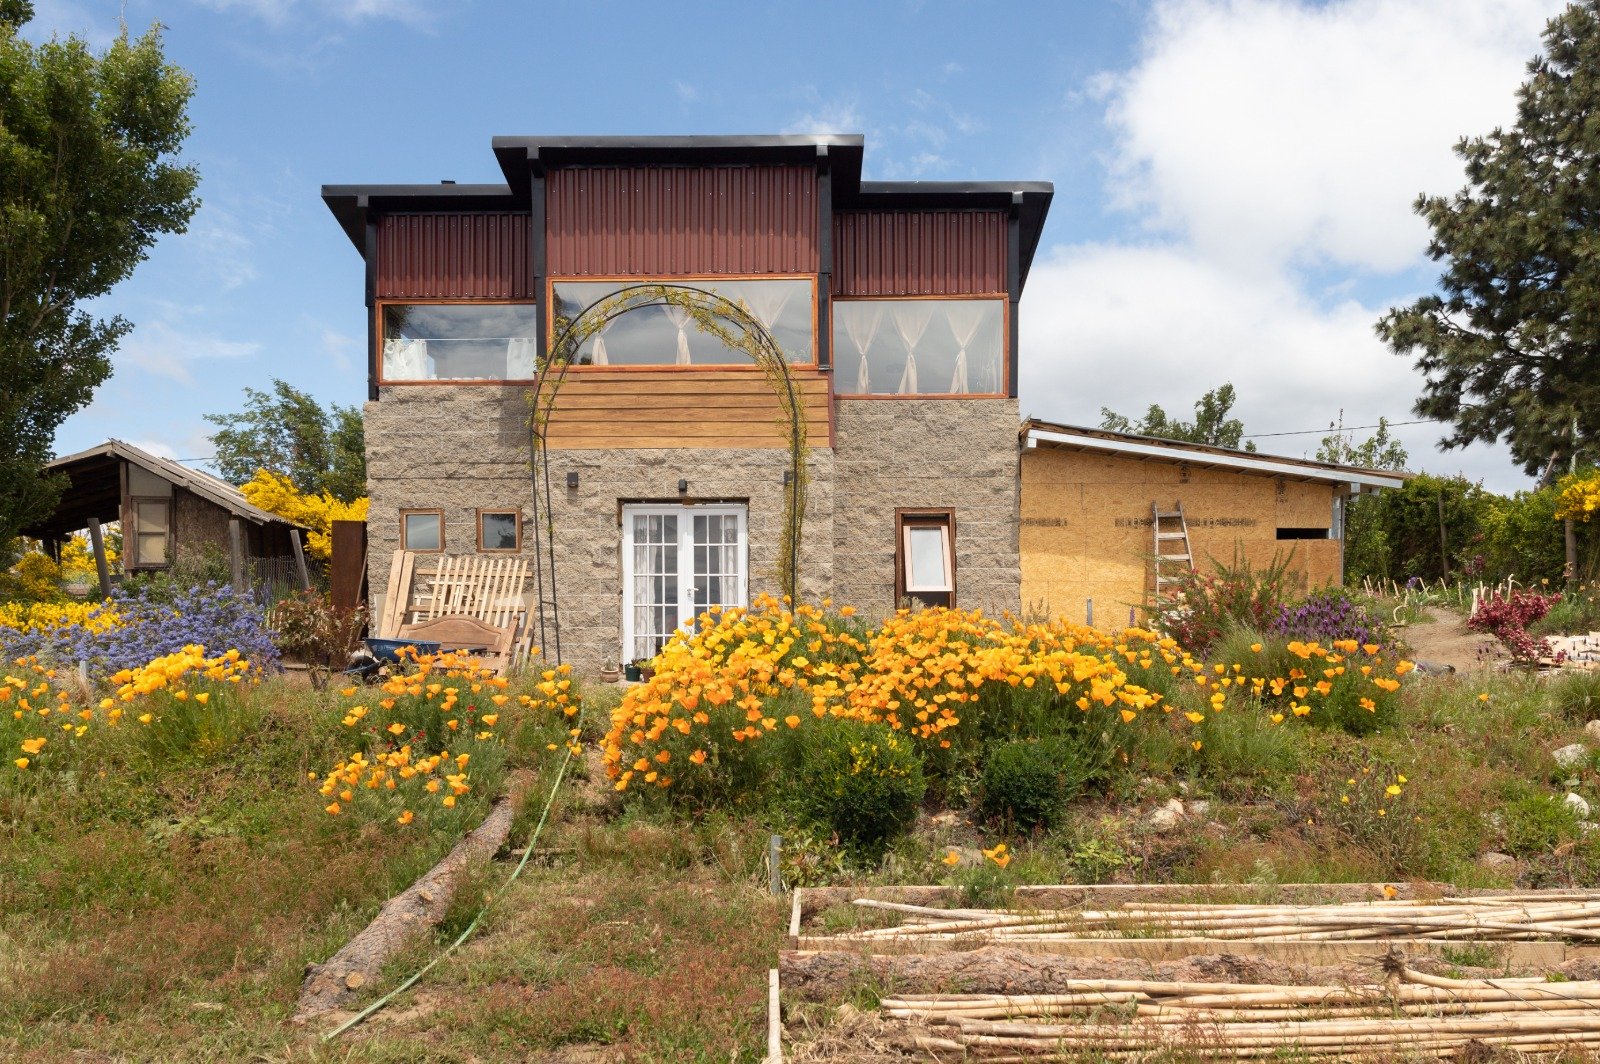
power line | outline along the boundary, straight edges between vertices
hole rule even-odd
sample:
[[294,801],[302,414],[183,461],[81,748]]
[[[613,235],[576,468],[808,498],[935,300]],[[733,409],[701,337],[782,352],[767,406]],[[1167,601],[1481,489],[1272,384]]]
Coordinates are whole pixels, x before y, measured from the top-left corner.
[[1325,428],[1251,434],[1244,435],[1242,439],[1252,439],[1299,435],[1323,434],[1386,427],[1390,428],[1402,426],[1443,423],[1437,419],[1421,419],[1409,421],[1385,421],[1380,424],[1349,426],[1330,426]]

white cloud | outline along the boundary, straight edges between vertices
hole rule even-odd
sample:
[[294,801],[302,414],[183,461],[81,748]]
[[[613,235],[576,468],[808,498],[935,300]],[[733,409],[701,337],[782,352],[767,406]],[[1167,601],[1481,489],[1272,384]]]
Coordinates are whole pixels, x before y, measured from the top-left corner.
[[1392,272],[1417,263],[1427,234],[1410,205],[1419,192],[1447,193],[1462,185],[1461,166],[1451,149],[1457,139],[1515,119],[1513,93],[1546,19],[1564,6],[1557,0],[1357,0],[1321,5],[1273,0],[1170,0],[1156,8],[1134,69],[1090,88],[1111,93],[1108,121],[1118,141],[1113,168],[1113,202],[1142,211],[1154,228],[1186,238],[1215,258],[1258,266],[1286,261],[1323,261]]
[[[32,41],[41,42],[56,36],[65,37],[73,35],[81,36],[94,48],[103,49],[116,39],[120,29],[115,20],[103,18],[100,13],[92,13],[81,4],[68,0],[36,0],[33,19],[23,27],[22,36]],[[141,32],[139,27],[131,27],[135,33]]]
[[813,89],[807,93],[811,98],[809,109],[788,123],[781,132],[788,134],[823,133],[861,133],[865,127],[865,122],[855,97],[844,97],[826,101],[819,98]]
[[674,80],[674,89],[680,102],[686,105],[697,102],[701,99],[701,94],[698,88],[692,84],[679,80]]
[[163,319],[137,324],[132,334],[120,344],[117,361],[135,366],[150,374],[186,384],[193,382],[195,365],[210,362],[236,360],[253,356],[261,350],[260,342],[226,340],[212,334],[179,329]]
[[[1133,213],[1147,236],[1137,242],[1064,245],[1040,253],[1024,298],[1022,392],[1024,407],[1040,417],[1097,425],[1101,405],[1135,417],[1153,402],[1186,417],[1203,391],[1230,380],[1247,430],[1262,432],[1320,428],[1344,413],[1348,424],[1407,419],[1422,384],[1407,359],[1395,356],[1373,335],[1373,324],[1389,305],[1415,298],[1413,269],[1425,261],[1427,229],[1410,207],[1418,192],[1451,193],[1464,181],[1453,143],[1514,119],[1514,92],[1557,0],[1353,0],[1324,4],[1283,0],[1168,0],[1156,7],[1132,69],[1095,76],[1069,103],[1101,102],[1114,142],[1106,163],[1109,202]],[[1438,425],[1400,429],[1414,467],[1465,472],[1502,491],[1522,485],[1502,447],[1437,454]],[[1315,450],[1318,436],[1263,439],[1263,449],[1292,455]]]
[[223,291],[228,291],[256,278],[257,274],[252,258],[254,243],[245,230],[249,227],[232,211],[208,201],[204,203],[188,230],[185,246],[188,250],[201,256],[207,263],[209,272],[218,282]]

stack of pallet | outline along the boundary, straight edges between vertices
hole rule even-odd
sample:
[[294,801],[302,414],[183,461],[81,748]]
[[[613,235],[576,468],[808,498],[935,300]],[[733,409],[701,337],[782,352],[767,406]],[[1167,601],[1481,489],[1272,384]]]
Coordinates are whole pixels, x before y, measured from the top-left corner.
[[437,555],[396,550],[392,561],[387,591],[375,630],[380,638],[399,638],[402,626],[447,617],[469,617],[498,628],[509,628],[513,633],[512,665],[519,664],[532,652],[528,610],[524,595],[528,563],[523,558]]

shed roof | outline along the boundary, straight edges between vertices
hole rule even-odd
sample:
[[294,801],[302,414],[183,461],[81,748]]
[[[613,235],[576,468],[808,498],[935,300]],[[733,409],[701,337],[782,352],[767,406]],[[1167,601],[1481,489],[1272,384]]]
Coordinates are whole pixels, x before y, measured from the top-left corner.
[[61,536],[87,526],[90,517],[103,521],[116,519],[120,507],[121,492],[120,463],[126,461],[144,469],[227,510],[234,515],[258,525],[278,524],[293,527],[304,527],[252,505],[237,487],[218,477],[150,453],[125,442],[113,438],[104,444],[53,460],[45,467],[47,471],[66,474],[72,482],[49,517],[22,532],[31,537]]
[[1402,471],[1375,470],[1292,457],[1271,455],[1204,444],[1131,434],[1102,429],[1056,424],[1030,417],[1022,426],[1022,441],[1025,449],[1045,446],[1193,464],[1198,466],[1228,469],[1253,474],[1346,484],[1354,491],[1401,488],[1414,474]]

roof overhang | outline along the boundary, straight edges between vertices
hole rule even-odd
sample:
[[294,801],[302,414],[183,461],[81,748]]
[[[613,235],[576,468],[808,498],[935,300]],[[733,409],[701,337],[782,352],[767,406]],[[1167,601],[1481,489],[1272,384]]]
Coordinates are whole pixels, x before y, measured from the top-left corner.
[[1401,488],[1413,473],[1373,470],[1148,437],[1044,423],[1029,419],[1022,431],[1024,450],[1042,445],[1138,458],[1177,462],[1267,476],[1282,477],[1344,485],[1350,493]]
[[676,165],[813,165],[826,168],[835,209],[890,209],[999,210],[1015,212],[1019,223],[1019,282],[1025,280],[1040,241],[1054,186],[1048,182],[862,182],[863,134],[795,134],[791,135],[640,136],[494,136],[492,149],[505,179],[505,184],[323,185],[321,196],[357,250],[364,250],[367,217],[388,212],[529,210],[533,177],[557,166]]

